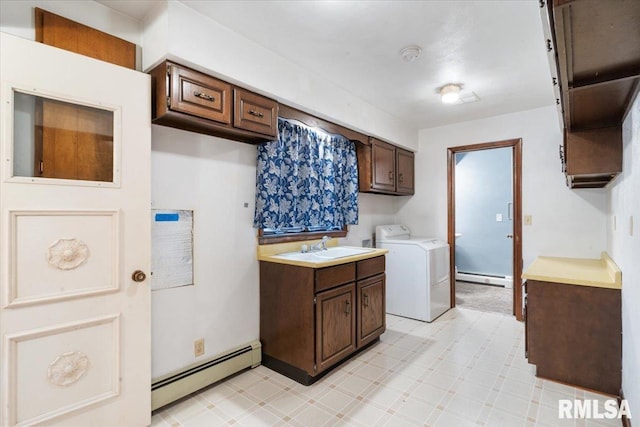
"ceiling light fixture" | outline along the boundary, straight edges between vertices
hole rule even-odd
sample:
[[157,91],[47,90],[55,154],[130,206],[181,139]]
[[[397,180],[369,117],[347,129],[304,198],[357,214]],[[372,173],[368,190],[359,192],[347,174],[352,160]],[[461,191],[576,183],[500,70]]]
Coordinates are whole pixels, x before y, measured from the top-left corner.
[[446,104],[452,104],[457,103],[460,99],[460,92],[463,86],[462,84],[449,83],[443,86],[439,89],[439,94],[440,92],[442,102]]
[[413,46],[408,46],[404,48],[400,51],[400,54],[405,62],[412,62],[416,60],[420,55],[423,49],[418,46],[412,45]]

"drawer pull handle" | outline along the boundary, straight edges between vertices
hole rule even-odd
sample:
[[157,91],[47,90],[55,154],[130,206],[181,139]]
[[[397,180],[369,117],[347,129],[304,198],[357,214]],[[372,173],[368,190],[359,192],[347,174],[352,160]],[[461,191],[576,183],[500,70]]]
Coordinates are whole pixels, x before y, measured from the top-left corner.
[[349,315],[351,311],[351,307],[350,307],[351,305],[349,301],[345,301],[345,312],[348,316]]
[[214,100],[215,102],[215,97],[209,95],[201,92],[196,92],[198,91],[194,92],[194,96],[195,96],[202,99],[213,102]]
[[389,175],[389,180],[393,180],[394,178],[394,173],[391,171],[389,171],[388,177]]
[[248,114],[261,118],[265,117],[263,116],[265,115],[261,112],[259,112],[254,110],[250,110],[249,109]]
[[398,174],[398,179],[400,183],[403,183],[403,174],[401,173]]
[[365,308],[369,306],[369,298],[368,294],[364,294],[364,306]]

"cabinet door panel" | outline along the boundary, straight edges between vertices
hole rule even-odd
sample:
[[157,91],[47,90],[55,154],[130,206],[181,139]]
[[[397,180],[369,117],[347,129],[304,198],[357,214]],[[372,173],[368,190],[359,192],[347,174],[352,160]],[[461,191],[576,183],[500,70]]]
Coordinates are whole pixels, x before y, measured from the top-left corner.
[[170,93],[172,110],[190,114],[226,124],[231,124],[231,85],[200,73],[171,64],[170,68],[171,78],[171,89]]
[[360,312],[358,319],[358,328],[357,332],[358,348],[370,342],[379,336],[385,329],[385,291],[384,293],[385,277],[384,273],[359,282],[358,283],[358,305]]
[[414,194],[414,153],[403,149],[397,148],[397,192],[404,194]]
[[317,371],[320,372],[336,363],[355,350],[356,342],[355,289],[355,285],[351,283],[332,290],[317,294],[316,307],[316,357]]
[[249,92],[235,87],[234,92],[234,126],[243,129],[271,136],[277,139],[278,131],[277,126],[278,106],[277,102],[267,98]]
[[372,138],[372,156],[373,168],[372,189],[383,190],[394,192],[396,189],[395,185],[396,179],[395,177],[396,173],[395,147],[392,145]]

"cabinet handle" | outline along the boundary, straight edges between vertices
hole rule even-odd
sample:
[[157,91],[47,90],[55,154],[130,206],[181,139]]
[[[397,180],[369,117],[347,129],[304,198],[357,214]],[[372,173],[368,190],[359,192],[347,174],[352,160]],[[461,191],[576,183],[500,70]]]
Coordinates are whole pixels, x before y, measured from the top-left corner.
[[350,304],[351,305],[349,301],[345,301],[345,312],[348,316],[350,314],[351,310]]
[[403,183],[403,174],[401,173],[398,174],[398,179],[400,183]]
[[365,308],[369,306],[369,299],[368,294],[364,294],[364,306]]
[[547,39],[546,41],[547,51],[550,52],[554,49],[552,47],[552,43],[551,39]]
[[250,110],[249,109],[248,114],[261,118],[265,117],[263,116],[265,115],[261,112],[259,112],[254,110]]
[[394,178],[394,173],[391,171],[389,171],[388,177],[389,175],[389,180],[393,180]]
[[198,91],[194,92],[194,96],[195,96],[202,99],[213,102],[214,100],[215,102],[215,97],[209,95],[201,92],[196,92]]

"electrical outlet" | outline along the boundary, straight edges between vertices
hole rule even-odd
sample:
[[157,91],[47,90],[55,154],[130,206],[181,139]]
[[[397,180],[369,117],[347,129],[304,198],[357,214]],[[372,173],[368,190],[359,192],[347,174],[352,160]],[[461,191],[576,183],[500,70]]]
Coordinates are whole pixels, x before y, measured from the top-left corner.
[[525,215],[524,218],[524,225],[532,225],[532,215]]
[[364,239],[366,240],[362,240],[362,247],[367,248],[373,247],[372,246],[371,239]]
[[195,340],[194,343],[194,356],[197,357],[204,355],[205,350],[204,343],[204,338],[200,338],[202,339]]

